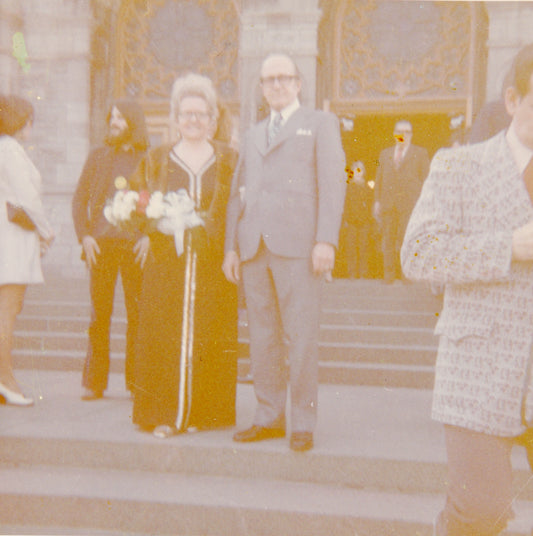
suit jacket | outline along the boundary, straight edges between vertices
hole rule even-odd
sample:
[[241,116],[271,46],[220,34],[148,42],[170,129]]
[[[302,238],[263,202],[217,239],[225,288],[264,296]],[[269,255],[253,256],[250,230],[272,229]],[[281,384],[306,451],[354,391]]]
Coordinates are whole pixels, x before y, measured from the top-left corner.
[[269,250],[280,256],[302,258],[309,257],[315,242],[326,242],[337,245],[345,191],[344,153],[342,147],[338,120],[333,114],[301,107],[290,116],[270,146],[267,145],[268,118],[251,128],[246,134],[235,174],[233,179],[231,196],[227,211],[226,251],[236,250],[243,261],[251,259],[257,251],[262,237]]
[[512,232],[533,218],[533,206],[503,132],[485,142],[456,149],[445,149],[438,152],[432,162],[431,169],[408,225],[401,253],[403,271],[407,277],[445,285],[444,306],[436,327],[436,333],[441,335],[438,352],[432,416],[439,421],[495,435],[512,436],[520,434],[525,428],[525,422],[533,420],[533,399],[531,387],[531,347],[533,331],[533,263],[512,261]]
[[395,208],[403,211],[409,215],[415,204],[429,169],[429,157],[426,149],[415,145],[410,145],[398,169],[394,166],[394,155],[395,147],[390,147],[383,150],[380,155],[376,178],[375,197],[380,204],[383,212]]

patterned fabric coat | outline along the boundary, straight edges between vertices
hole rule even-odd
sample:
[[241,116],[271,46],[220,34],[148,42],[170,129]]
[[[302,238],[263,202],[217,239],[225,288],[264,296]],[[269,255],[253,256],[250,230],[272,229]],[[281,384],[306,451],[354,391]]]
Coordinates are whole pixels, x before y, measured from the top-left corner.
[[498,436],[516,436],[533,424],[533,408],[531,343],[533,331],[533,263],[512,261],[512,231],[533,219],[533,208],[522,178],[503,133],[483,143],[452,149],[443,149],[434,156],[430,171],[408,225],[401,253],[402,267],[407,278],[445,285],[444,306],[435,331],[440,336],[433,401],[432,415],[435,420]]

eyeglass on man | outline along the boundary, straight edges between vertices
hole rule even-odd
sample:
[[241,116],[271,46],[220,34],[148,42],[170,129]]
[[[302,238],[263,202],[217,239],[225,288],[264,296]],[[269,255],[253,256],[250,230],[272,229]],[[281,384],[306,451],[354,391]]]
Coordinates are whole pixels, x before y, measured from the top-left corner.
[[263,86],[272,87],[275,85],[276,81],[280,84],[278,85],[286,86],[292,81],[299,77],[296,75],[289,75],[283,74],[281,75],[273,76],[261,77],[261,83]]

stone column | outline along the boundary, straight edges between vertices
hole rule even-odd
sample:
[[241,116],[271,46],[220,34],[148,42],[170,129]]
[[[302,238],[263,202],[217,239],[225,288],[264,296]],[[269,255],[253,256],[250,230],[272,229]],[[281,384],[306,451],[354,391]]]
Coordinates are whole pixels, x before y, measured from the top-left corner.
[[22,26],[21,9],[21,4],[15,0],[3,0],[0,4],[0,72],[2,75],[0,78],[0,93],[18,93],[17,78],[17,73],[20,67],[13,55],[13,36],[19,31]]
[[259,119],[258,109],[261,103],[261,92],[259,84],[259,72],[262,59],[271,52],[284,52],[294,58],[302,74],[302,103],[315,108],[316,94],[316,70],[318,25],[321,14],[317,0],[246,0],[242,2],[243,8],[241,15],[240,71],[241,105],[241,131]]
[[32,144],[28,149],[31,157],[43,176],[44,201],[56,233],[56,241],[42,262],[49,270],[67,275],[79,275],[85,270],[79,259],[80,250],[73,231],[70,205],[73,191],[89,149],[90,63],[90,39],[91,17],[90,2],[86,0],[26,0],[20,3],[24,24],[22,30],[28,54],[29,69],[18,74],[19,93],[32,101],[35,107],[35,119]]
[[515,54],[525,45],[533,41],[531,30],[533,26],[533,2],[484,2],[489,18],[489,34],[487,46],[488,50],[487,75],[487,87],[486,91],[487,101],[498,99],[500,95],[504,78],[511,65]]

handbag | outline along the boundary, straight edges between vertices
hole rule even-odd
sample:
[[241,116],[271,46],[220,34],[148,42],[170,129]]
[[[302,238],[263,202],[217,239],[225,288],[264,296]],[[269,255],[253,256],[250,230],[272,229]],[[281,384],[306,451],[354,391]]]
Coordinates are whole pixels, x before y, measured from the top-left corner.
[[26,230],[31,231],[36,230],[36,225],[22,206],[13,204],[8,201],[6,201],[7,216],[9,221],[17,225]]

